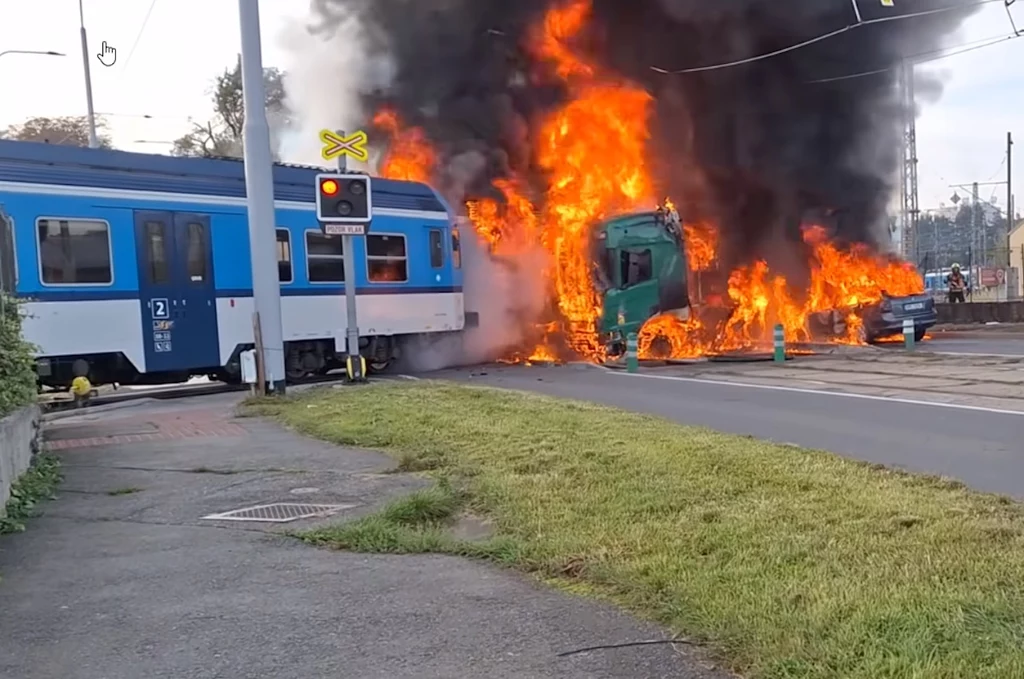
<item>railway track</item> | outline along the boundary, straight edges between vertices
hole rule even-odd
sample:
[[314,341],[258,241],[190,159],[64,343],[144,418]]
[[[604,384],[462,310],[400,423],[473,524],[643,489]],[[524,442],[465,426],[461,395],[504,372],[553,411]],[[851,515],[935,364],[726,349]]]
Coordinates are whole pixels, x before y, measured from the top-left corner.
[[[169,385],[165,387],[155,386],[143,389],[134,389],[127,387],[95,396],[82,408],[83,411],[107,405],[146,399],[169,400],[216,394],[249,391],[249,386],[245,384],[231,384],[212,381],[208,383],[187,385]],[[295,382],[288,381],[288,387],[301,387],[324,384],[341,383],[347,381],[343,372],[333,374],[312,376]],[[63,412],[75,409],[72,400],[62,398],[48,401],[40,401],[41,408],[47,413]]]

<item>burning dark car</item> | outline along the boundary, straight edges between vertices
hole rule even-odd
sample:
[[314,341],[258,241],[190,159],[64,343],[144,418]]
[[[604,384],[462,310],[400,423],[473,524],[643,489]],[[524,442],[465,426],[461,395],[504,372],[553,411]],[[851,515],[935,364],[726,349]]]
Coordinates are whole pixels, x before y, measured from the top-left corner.
[[905,320],[913,320],[915,341],[921,341],[929,329],[937,323],[937,315],[934,300],[930,295],[926,294],[893,297],[883,293],[883,298],[876,303],[862,307],[859,311],[859,315],[863,322],[862,338],[869,343],[903,333]]
[[[815,337],[857,337],[864,342],[873,343],[902,334],[904,329],[904,321],[913,320],[915,341],[922,341],[929,329],[937,323],[937,314],[933,298],[927,294],[893,296],[883,292],[882,298],[878,301],[861,305],[851,310],[843,311],[837,310],[815,314],[810,319],[810,330]],[[857,333],[850,333],[847,320],[851,313],[857,318]]]

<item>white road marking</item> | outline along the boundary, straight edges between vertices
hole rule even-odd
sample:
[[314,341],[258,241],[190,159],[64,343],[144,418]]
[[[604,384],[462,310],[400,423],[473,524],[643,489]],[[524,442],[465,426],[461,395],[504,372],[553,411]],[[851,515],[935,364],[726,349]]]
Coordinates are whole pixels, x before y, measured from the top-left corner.
[[1016,416],[1024,416],[1024,411],[1011,410],[961,404],[891,397],[836,391],[827,391],[815,389],[760,384],[674,376],[632,373],[612,369],[602,366],[594,366],[612,373],[631,377],[635,377],[692,383],[787,392],[840,397],[846,398],[878,401],[964,410]]
[[415,376],[404,374],[400,374],[395,376],[399,378],[412,381],[419,381],[420,379],[421,378]]
[[988,353],[958,352],[927,351],[928,354],[944,356],[967,357],[984,359],[985,358],[999,358],[1024,359],[1024,354],[1010,354]]

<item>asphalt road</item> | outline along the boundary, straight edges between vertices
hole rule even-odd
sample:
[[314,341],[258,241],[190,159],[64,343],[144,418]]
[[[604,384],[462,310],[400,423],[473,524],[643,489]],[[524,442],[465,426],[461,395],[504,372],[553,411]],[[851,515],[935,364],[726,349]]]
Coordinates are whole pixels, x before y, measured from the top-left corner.
[[978,489],[1024,498],[1024,415],[843,396],[827,392],[806,393],[631,375],[587,366],[573,365],[557,367],[501,367],[441,372],[438,376],[597,402],[632,410],[660,415],[682,423],[706,426],[721,431],[741,434],[833,452],[855,458],[920,472],[955,477]]
[[924,347],[930,351],[969,354],[978,354],[1024,356],[1024,335],[994,333],[988,334],[964,332],[935,333],[932,338],[924,343]]

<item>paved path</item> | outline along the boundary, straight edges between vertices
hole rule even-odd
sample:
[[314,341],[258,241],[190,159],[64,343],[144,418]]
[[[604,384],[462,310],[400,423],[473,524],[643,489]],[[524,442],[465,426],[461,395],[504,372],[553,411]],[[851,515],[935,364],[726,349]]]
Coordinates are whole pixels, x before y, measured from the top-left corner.
[[380,454],[334,447],[301,438],[263,421],[231,418],[235,394],[143,405],[61,420],[49,428],[53,446],[64,460],[66,480],[57,500],[43,505],[43,516],[30,522],[28,532],[0,539],[0,677],[15,679],[263,679],[648,678],[723,679],[690,657],[691,649],[661,645],[595,651],[560,658],[556,654],[585,647],[667,637],[664,631],[636,621],[610,607],[555,592],[508,571],[451,557],[358,555],[311,548],[281,534],[281,527],[200,519],[211,513],[279,501],[349,504],[342,517],[356,517],[425,482],[417,477],[387,473],[393,463]]
[[[768,364],[718,365],[705,364],[645,370],[637,376],[584,365],[549,367],[494,366],[483,369],[445,371],[435,376],[588,400],[667,417],[676,421],[839,453],[851,457],[921,472],[956,477],[980,489],[1024,498],[1024,372],[1019,364],[971,365],[922,356],[910,363],[879,351],[880,359],[861,363],[838,358],[797,360],[783,368]],[[1006,382],[986,382],[981,378],[1002,379]],[[959,380],[949,373],[963,371]]]

